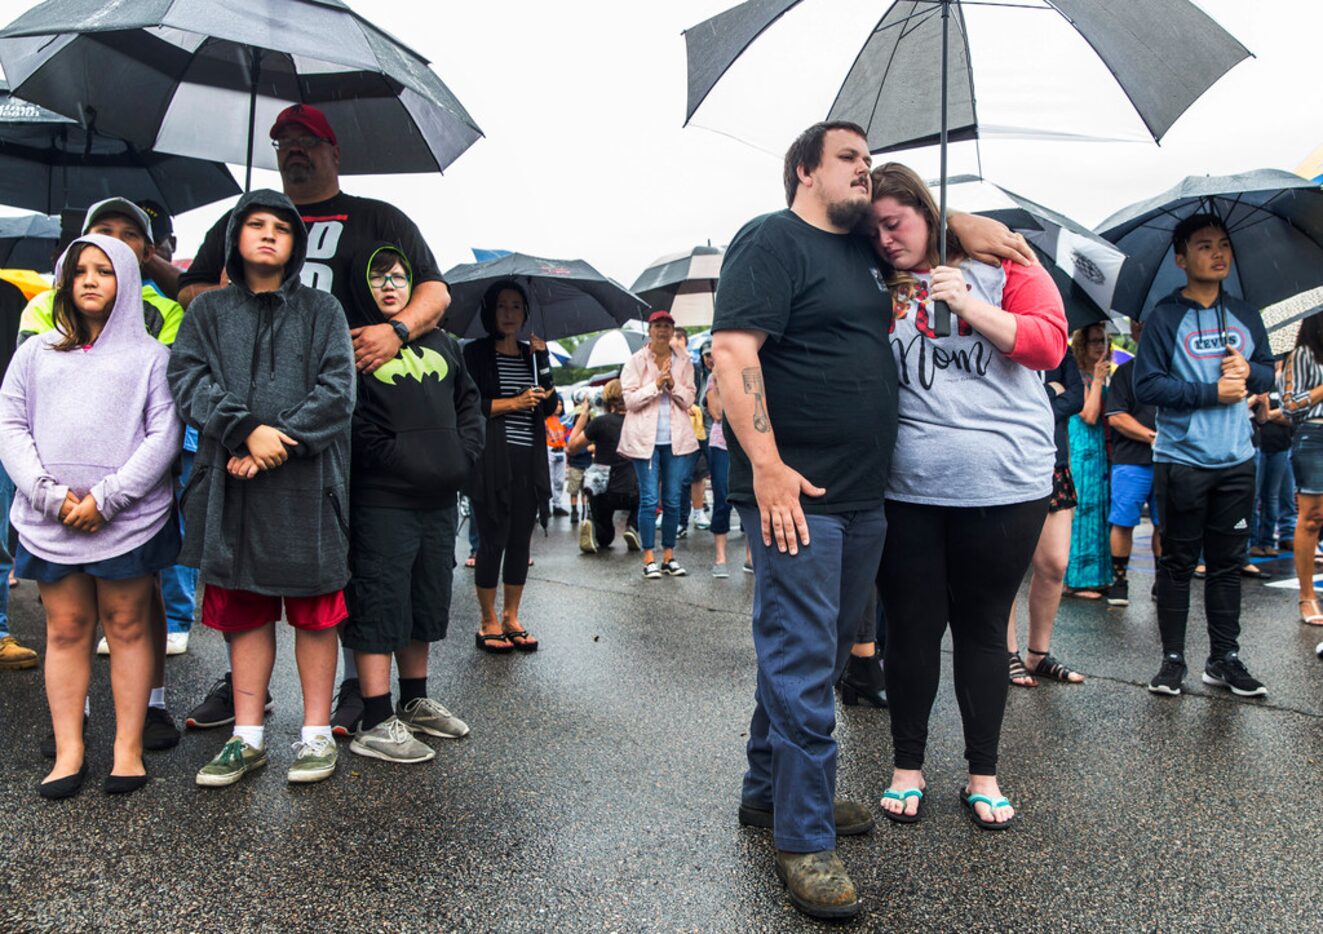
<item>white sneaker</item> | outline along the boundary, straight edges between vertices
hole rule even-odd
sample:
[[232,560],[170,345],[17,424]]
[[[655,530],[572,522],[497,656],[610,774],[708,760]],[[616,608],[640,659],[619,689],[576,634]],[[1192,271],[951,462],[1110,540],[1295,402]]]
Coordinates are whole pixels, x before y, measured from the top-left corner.
[[188,648],[189,636],[189,632],[171,632],[167,633],[166,648],[166,656],[172,656],[181,655],[186,653]]
[[99,641],[96,647],[96,654],[99,656],[110,656],[110,650],[107,639],[103,636]]

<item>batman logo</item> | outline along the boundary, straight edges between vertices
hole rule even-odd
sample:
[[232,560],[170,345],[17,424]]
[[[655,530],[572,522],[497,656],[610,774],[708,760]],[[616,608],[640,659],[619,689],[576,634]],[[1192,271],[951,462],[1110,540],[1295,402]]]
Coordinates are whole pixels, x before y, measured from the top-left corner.
[[404,347],[398,355],[374,371],[373,376],[384,383],[395,385],[399,378],[411,378],[421,383],[427,374],[436,374],[438,381],[443,381],[448,374],[448,365],[444,357],[436,351],[426,347],[417,348],[420,353],[415,353],[413,348]]

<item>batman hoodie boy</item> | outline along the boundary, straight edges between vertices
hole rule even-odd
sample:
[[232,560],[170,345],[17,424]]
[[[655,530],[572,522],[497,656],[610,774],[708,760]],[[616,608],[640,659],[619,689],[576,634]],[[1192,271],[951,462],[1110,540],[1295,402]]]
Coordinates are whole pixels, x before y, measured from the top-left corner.
[[[438,328],[405,344],[397,355],[371,374],[358,376],[358,396],[353,421],[353,497],[357,506],[430,510],[454,505],[456,495],[483,449],[484,425],[477,388],[469,376],[457,340]],[[412,265],[399,247],[383,243],[355,263],[352,284],[358,325],[373,325],[388,321],[378,308],[368,280],[372,262],[380,253],[393,252],[405,269],[412,286]]]
[[[199,568],[204,583],[277,596],[312,596],[339,591],[348,580],[348,493],[351,421],[355,394],[355,364],[344,312],[333,295],[300,284],[300,274],[307,248],[307,232],[293,203],[280,192],[259,189],[244,196],[231,214],[226,236],[228,286],[201,294],[190,306],[171,353],[167,376],[182,419],[199,430],[200,439],[191,477],[182,496],[186,532],[180,563]],[[267,210],[287,220],[294,232],[294,246],[278,290],[254,294],[246,284],[245,265],[238,251],[239,230],[255,210]],[[262,423],[277,428],[296,441],[285,463],[246,480],[231,478],[226,468],[229,457],[246,455],[246,437]]]

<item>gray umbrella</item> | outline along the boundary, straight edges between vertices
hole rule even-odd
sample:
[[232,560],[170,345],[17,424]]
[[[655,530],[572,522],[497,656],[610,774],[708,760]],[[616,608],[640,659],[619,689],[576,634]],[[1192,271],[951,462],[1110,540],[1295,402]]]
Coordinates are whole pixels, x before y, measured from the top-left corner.
[[[1174,263],[1171,238],[1177,222],[1196,213],[1213,213],[1225,222],[1235,252],[1232,271],[1223,287],[1261,310],[1285,302],[1280,323],[1265,313],[1265,324],[1272,325],[1298,319],[1310,308],[1299,307],[1311,291],[1323,288],[1323,191],[1316,183],[1282,170],[1265,169],[1228,176],[1193,176],[1155,197],[1122,209],[1099,225],[1096,231],[1129,257],[1114,295],[1113,308],[1132,314],[1145,314],[1157,301],[1187,280]],[[1323,294],[1312,305],[1323,302]]]
[[0,203],[51,214],[67,207],[83,208],[112,196],[122,196],[134,201],[153,200],[163,205],[170,214],[178,214],[237,194],[241,191],[227,167],[223,163],[143,151],[122,140],[84,130],[77,122],[10,95],[7,84],[0,82]]
[[445,273],[444,278],[450,289],[451,301],[442,323],[447,330],[462,338],[482,337],[487,333],[480,320],[481,303],[487,287],[502,279],[515,279],[529,295],[530,317],[523,336],[534,334],[544,339],[562,338],[616,327],[628,321],[641,319],[649,306],[629,291],[582,260],[547,259],[515,253],[483,262],[459,265]]
[[583,369],[592,369],[607,366],[623,366],[631,356],[643,347],[649,339],[642,332],[613,329],[596,335],[586,340],[576,347],[568,362],[570,366]]
[[[933,144],[941,144],[940,253],[945,262],[947,141],[979,137],[981,126],[964,7],[1011,7],[1026,15],[1064,19],[1104,62],[1155,141],[1160,139],[1176,120],[1209,86],[1250,53],[1189,0],[1101,3],[1096,0],[1021,0],[1015,3],[978,0],[893,0],[878,5],[884,12],[853,59],[853,64],[826,115],[827,120],[851,121],[865,128],[871,151],[882,152]],[[724,73],[757,37],[803,0],[748,0],[684,32],[688,58],[687,124]],[[1026,41],[1023,50],[1014,50],[1029,72],[1035,64],[1034,48]],[[933,326],[938,333],[949,333],[949,317],[938,313]]]
[[301,102],[323,109],[341,141],[341,173],[362,174],[442,171],[483,134],[423,57],[363,19],[339,0],[164,0],[46,0],[0,31],[0,62],[16,94],[144,148],[274,169],[274,151],[254,138],[286,105]]
[[41,272],[52,270],[52,254],[60,237],[61,225],[58,217],[51,217],[44,214],[10,217],[0,217],[0,267],[35,270]]

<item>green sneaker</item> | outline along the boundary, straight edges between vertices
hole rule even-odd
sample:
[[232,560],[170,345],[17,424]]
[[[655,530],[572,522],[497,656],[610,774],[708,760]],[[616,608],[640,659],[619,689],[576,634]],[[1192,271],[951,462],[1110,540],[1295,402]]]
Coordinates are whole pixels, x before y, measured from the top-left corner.
[[287,780],[291,783],[310,783],[322,781],[334,773],[337,761],[337,748],[332,736],[318,736],[308,743],[300,742],[293,744],[296,759],[287,772]]
[[414,698],[406,704],[397,704],[396,717],[412,732],[419,732],[438,737],[455,739],[465,737],[470,731],[466,723],[453,715],[447,708],[428,697]]
[[197,785],[205,787],[223,787],[236,783],[249,772],[265,766],[268,761],[264,750],[252,748],[238,736],[232,736],[224,745],[219,754],[203,767],[197,774],[195,780]]

